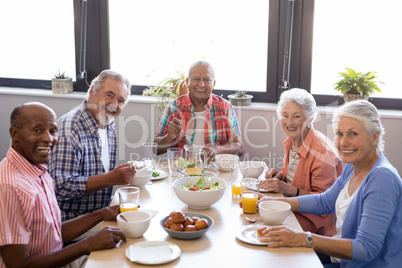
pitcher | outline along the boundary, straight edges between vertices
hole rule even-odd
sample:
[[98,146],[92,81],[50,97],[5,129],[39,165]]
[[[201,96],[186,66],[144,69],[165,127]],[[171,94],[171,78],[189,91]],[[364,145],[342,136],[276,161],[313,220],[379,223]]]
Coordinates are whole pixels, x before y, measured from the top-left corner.
[[207,156],[206,152],[202,150],[202,147],[197,147],[190,145],[186,145],[184,146],[185,154],[185,159],[184,168],[193,168],[202,169],[206,167],[207,161]]

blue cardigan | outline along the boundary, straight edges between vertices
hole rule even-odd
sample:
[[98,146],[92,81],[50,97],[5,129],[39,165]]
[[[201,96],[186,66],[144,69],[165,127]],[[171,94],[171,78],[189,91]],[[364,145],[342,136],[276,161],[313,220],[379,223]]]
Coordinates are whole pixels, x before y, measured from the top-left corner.
[[[396,169],[390,164],[385,156],[381,155],[365,178],[345,214],[344,222],[342,228],[342,238],[347,238],[352,240],[352,260],[341,260],[341,267],[401,267],[402,263],[402,181]],[[335,203],[339,193],[351,177],[354,171],[352,164],[346,164],[341,175],[333,185],[332,187],[322,194],[308,195],[299,197],[300,203],[300,212],[305,213],[313,213],[319,215],[326,213],[331,213],[335,211]]]

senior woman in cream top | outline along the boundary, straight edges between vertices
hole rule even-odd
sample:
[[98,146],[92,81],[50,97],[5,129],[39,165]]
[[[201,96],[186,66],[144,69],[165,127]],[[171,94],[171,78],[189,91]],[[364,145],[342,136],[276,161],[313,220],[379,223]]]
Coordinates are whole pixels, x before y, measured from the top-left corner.
[[[276,241],[268,247],[295,246],[309,246],[322,253],[332,256],[330,263],[323,266],[330,267],[387,267],[400,267],[402,260],[402,236],[400,230],[402,223],[402,181],[396,169],[391,165],[383,154],[384,146],[383,136],[384,130],[375,106],[367,101],[359,100],[344,104],[333,117],[333,122],[336,135],[335,142],[345,166],[341,176],[337,180],[332,187],[322,194],[280,199],[290,204],[293,211],[318,214],[336,212],[337,217],[336,222],[337,235],[333,237],[328,237],[297,231],[284,227],[274,227],[265,231],[261,241],[268,242]],[[340,259],[340,265],[335,263]]]
[[[268,170],[266,174],[266,180],[262,182],[261,187],[269,191],[282,193],[286,196],[294,196],[315,194],[323,192],[329,188],[335,181],[342,171],[342,163],[339,158],[337,151],[332,141],[327,138],[324,134],[314,129],[313,124],[317,114],[317,110],[316,103],[312,95],[303,89],[295,88],[282,93],[280,99],[277,111],[278,116],[281,120],[283,130],[287,137],[284,143],[285,152],[283,169],[280,173],[275,169]],[[335,214],[321,215],[304,214],[295,212],[295,215],[304,231],[308,231],[319,234],[331,236],[335,234]]]

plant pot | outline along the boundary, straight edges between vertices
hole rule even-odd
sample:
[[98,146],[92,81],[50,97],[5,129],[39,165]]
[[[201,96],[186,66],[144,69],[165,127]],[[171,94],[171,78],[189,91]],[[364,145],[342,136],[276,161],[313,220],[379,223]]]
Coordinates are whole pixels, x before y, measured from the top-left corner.
[[235,94],[230,94],[232,95],[228,95],[229,100],[232,105],[237,106],[249,106],[253,97],[254,96],[250,95],[247,94],[242,97],[239,97]]
[[368,100],[370,96],[357,94],[345,93],[343,96],[345,102],[349,102],[355,100],[363,99]]
[[73,85],[72,78],[68,78],[64,79],[53,78],[52,81],[52,90],[53,94],[65,94],[72,93],[73,91]]

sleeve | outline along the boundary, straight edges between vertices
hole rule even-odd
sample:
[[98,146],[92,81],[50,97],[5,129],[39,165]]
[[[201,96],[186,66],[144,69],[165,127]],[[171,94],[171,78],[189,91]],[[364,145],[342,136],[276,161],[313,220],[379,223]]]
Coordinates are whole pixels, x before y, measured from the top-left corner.
[[84,196],[88,177],[82,175],[81,163],[84,161],[83,157],[83,153],[80,142],[75,135],[70,135],[69,138],[63,136],[59,137],[59,140],[52,154],[52,158],[49,167],[49,172],[55,183],[55,191],[58,201],[64,201],[74,199],[79,200]]
[[329,188],[330,188],[338,177],[338,171],[342,171],[342,164],[338,157],[332,152],[327,150],[325,153],[324,159],[322,158],[316,158],[315,157],[310,176],[311,180],[311,187],[312,191],[310,193],[312,194],[325,192]]
[[335,212],[335,203],[338,196],[350,176],[350,168],[345,167],[344,171],[342,174],[335,182],[331,187],[324,192],[319,194],[305,195],[299,197],[300,206],[299,213],[310,213],[318,215],[329,214]]
[[169,124],[172,120],[172,109],[173,101],[166,106],[166,107],[162,115],[158,126],[157,133],[157,134],[162,136],[166,134],[168,130],[168,126]]
[[399,205],[401,193],[400,179],[392,172],[386,168],[380,168],[369,177],[360,188],[363,202],[362,205],[360,222],[357,230],[356,239],[352,239],[353,255],[352,259],[367,261],[372,259],[378,255],[383,248],[385,239],[389,234],[390,226]]
[[1,199],[0,208],[0,247],[5,245],[14,244],[28,244],[30,239],[30,230],[29,225],[31,213],[31,209],[24,209],[23,205],[24,203],[27,207],[31,206],[26,202],[22,202],[19,198],[19,194],[17,193],[15,188],[8,185],[0,185],[0,201]]
[[237,116],[236,115],[233,109],[232,105],[229,104],[228,107],[227,115],[230,126],[230,130],[231,134],[227,137],[230,137],[230,140],[233,140],[233,137],[240,136],[241,134],[238,124]]

